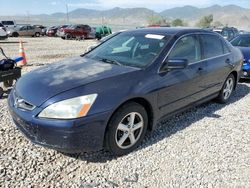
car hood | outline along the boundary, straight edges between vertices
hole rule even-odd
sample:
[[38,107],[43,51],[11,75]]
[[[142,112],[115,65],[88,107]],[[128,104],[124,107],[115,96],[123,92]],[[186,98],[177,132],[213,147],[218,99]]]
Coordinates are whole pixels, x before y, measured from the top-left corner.
[[250,47],[238,47],[241,51],[243,55],[245,60],[248,61],[250,58]]
[[114,65],[101,62],[89,59],[82,57],[76,57],[78,58],[67,59],[61,62],[55,63],[45,67],[36,70],[26,74],[17,81],[15,88],[16,94],[24,99],[28,102],[36,106],[40,106],[48,99],[61,93],[72,89],[78,87],[83,86],[90,83],[111,77],[113,77],[135,71],[139,70],[138,69],[130,67]]

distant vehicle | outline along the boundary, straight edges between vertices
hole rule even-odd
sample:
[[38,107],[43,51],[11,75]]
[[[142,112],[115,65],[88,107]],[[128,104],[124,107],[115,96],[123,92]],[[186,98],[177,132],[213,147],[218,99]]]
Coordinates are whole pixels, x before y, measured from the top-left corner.
[[50,37],[55,37],[58,29],[60,27],[58,26],[53,26],[49,28],[48,28],[46,32],[46,35]]
[[1,27],[1,23],[0,26],[0,40],[3,40],[8,38],[8,35],[6,31],[5,27]]
[[60,37],[64,36],[64,34],[63,29],[66,28],[71,27],[71,25],[62,25],[60,26],[59,26],[55,35],[58,37]]
[[9,21],[0,21],[0,23],[2,23],[5,27],[7,30],[12,30],[16,28],[17,26],[15,21],[11,20]]
[[106,26],[99,26],[95,28],[96,32],[96,38],[99,40],[104,37],[108,35],[112,34],[112,31],[110,27]]
[[59,26],[53,26],[47,29],[46,34],[47,36],[52,37],[56,37],[60,36],[60,32],[59,31],[60,29],[68,27],[70,25],[61,25]]
[[212,30],[217,33],[223,36],[226,40],[230,41],[238,35],[239,35],[239,32],[236,28],[232,27],[226,27],[222,28],[213,28]]
[[44,36],[46,35],[46,32],[47,28],[45,26],[41,25],[33,25],[36,27],[41,29],[41,35]]
[[89,38],[90,34],[92,30],[90,26],[88,25],[84,25],[81,24],[77,25],[73,25],[69,27],[61,29],[62,34],[61,37],[63,39],[84,39]]
[[42,33],[42,30],[41,29],[34,26],[28,25],[24,26],[23,26],[13,31],[8,33],[10,37],[11,36],[14,37],[25,36],[40,37]]
[[241,34],[231,41],[231,44],[236,47],[238,47],[241,51],[244,57],[244,62],[242,68],[242,78],[245,78],[250,79],[250,34]]

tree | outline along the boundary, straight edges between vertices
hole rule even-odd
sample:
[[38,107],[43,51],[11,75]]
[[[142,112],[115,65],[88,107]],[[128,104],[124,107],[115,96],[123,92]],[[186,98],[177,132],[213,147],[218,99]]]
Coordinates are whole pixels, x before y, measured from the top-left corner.
[[207,28],[211,27],[211,23],[213,22],[213,15],[207,15],[209,16],[205,16],[202,18],[200,20],[197,24],[198,27]]
[[184,24],[183,20],[179,19],[174,19],[176,20],[173,20],[171,25],[175,27],[178,26],[184,26]]

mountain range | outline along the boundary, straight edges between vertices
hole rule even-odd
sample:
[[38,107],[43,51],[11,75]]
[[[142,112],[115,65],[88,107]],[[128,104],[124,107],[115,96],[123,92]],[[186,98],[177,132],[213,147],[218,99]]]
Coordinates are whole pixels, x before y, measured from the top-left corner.
[[[156,12],[152,10],[145,8],[121,8],[117,7],[109,10],[94,10],[82,8],[77,9],[72,11],[68,13],[70,23],[77,23],[100,24],[104,24],[126,26],[144,26],[148,24],[148,19],[153,16],[160,16],[164,18],[169,21],[179,18],[184,20],[189,26],[193,26],[204,16],[211,14],[214,16],[214,21],[217,21],[225,25],[237,27],[242,29],[246,29],[250,30],[250,9],[244,8],[239,6],[233,5],[223,6],[215,5],[210,7],[204,8],[199,8],[192,6],[176,7],[178,8],[167,9],[161,12]],[[45,23],[53,25],[55,23],[63,23],[67,22],[67,14],[59,12],[50,15],[46,14],[39,15],[19,16],[14,17],[17,21],[28,22]],[[1,16],[0,19],[4,19]]]

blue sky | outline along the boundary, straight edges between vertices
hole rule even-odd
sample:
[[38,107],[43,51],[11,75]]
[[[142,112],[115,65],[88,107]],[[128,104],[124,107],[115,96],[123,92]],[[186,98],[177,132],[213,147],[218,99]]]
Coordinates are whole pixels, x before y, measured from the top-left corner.
[[69,11],[73,10],[77,8],[82,8],[99,9],[99,10],[112,8],[115,7],[129,8],[136,7],[144,7],[152,9],[156,11],[160,11],[178,6],[190,5],[200,7],[205,7],[216,4],[223,5],[233,4],[241,6],[246,8],[250,8],[250,0],[216,0],[218,1],[212,0],[1,0],[0,7],[0,15],[18,15],[23,14],[21,15],[32,14],[40,14],[44,13],[48,14],[56,12],[65,12],[65,4],[69,4]]

